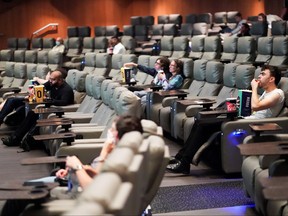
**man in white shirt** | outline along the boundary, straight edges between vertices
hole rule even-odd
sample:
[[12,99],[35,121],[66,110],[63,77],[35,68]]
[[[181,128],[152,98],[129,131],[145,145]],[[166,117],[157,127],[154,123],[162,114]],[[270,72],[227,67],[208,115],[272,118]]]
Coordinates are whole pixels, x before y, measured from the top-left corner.
[[112,36],[114,37],[111,37],[109,42],[109,46],[107,50],[108,53],[111,54],[125,54],[126,50],[126,49],[122,43],[121,43],[119,38],[116,36]]

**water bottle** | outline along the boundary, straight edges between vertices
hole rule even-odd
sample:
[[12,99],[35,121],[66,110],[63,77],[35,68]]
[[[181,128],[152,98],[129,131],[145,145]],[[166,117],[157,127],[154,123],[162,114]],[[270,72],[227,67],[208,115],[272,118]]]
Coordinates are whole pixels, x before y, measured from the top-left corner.
[[69,169],[68,174],[68,189],[67,191],[75,194],[78,193],[79,184],[75,171],[72,170],[74,169]]

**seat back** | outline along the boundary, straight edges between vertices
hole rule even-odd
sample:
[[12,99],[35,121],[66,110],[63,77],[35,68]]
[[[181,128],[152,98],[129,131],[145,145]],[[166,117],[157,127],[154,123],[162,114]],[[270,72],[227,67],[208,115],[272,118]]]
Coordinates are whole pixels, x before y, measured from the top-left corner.
[[49,67],[52,71],[58,68],[62,67],[63,60],[63,56],[62,53],[50,50],[48,53],[48,65]]
[[138,41],[148,41],[148,27],[145,25],[135,25],[134,30],[135,28],[135,33],[134,38]]
[[286,33],[287,29],[287,22],[283,20],[278,20],[276,21],[272,21],[271,26],[271,35],[274,36],[285,36],[287,32]]
[[269,63],[269,65],[276,66],[283,65],[287,65],[288,63],[288,57],[287,59],[288,51],[288,37],[284,36],[282,37],[274,37],[273,40],[273,44],[272,57]]
[[221,56],[221,60],[225,60],[234,61],[236,57],[237,49],[237,44],[238,38],[236,37],[227,37],[224,39],[223,46],[223,51]]
[[188,90],[189,92],[189,97],[194,97],[199,95],[205,83],[206,75],[206,67],[208,60],[203,59],[199,59],[194,61],[193,74],[193,80]]
[[94,74],[104,76],[108,76],[109,73],[111,68],[111,56],[109,54],[105,53],[97,53],[96,56],[96,63],[95,67]]
[[204,22],[198,23],[199,22],[193,24],[193,36],[202,35],[203,35],[207,36],[208,34],[208,24]]
[[180,32],[180,36],[184,36],[188,38],[190,41],[191,36],[192,38],[193,30],[193,25],[189,23],[183,23],[181,26]]
[[68,44],[66,56],[71,58],[77,56],[79,56],[81,52],[82,43],[82,39],[79,37],[69,37],[67,40],[67,46]]
[[69,38],[72,37],[78,37],[79,33],[78,32],[78,27],[76,26],[68,26],[67,29],[67,35]]
[[104,26],[95,26],[94,29],[94,33],[95,37],[101,37],[106,36],[106,27]]
[[39,64],[43,64],[48,65],[48,50],[40,50],[42,51],[38,51],[37,56],[37,63]]
[[227,14],[227,26],[232,29],[233,29],[235,28],[237,24],[236,23],[235,15],[240,12],[236,11],[228,11]]
[[185,23],[188,23],[193,24],[197,22],[197,14],[187,14],[185,17]]
[[171,57],[173,49],[173,36],[166,36],[164,35],[161,39],[160,45],[161,43],[161,49],[159,55],[162,56]]
[[84,68],[83,69],[84,72],[91,74],[93,74],[96,66],[96,53],[91,52],[87,52],[89,53],[86,53],[84,58],[85,64]]
[[13,82],[14,77],[13,76],[15,63],[13,62],[7,62],[5,66],[5,76],[4,74],[2,82],[1,85],[2,83],[2,88],[6,88],[10,87],[12,82]]
[[119,35],[119,27],[116,25],[109,25],[111,26],[106,26],[106,31],[105,35],[107,39],[108,37],[108,39],[112,37],[112,36],[116,36]]
[[177,28],[176,24],[168,23],[169,24],[164,24],[163,29],[163,33],[164,37],[165,35],[167,36],[171,36],[175,37],[176,36],[178,32],[178,28]]
[[193,80],[193,65],[194,63],[192,59],[188,58],[180,58],[180,59],[183,63],[183,74],[185,78],[184,77],[183,83],[181,87],[183,89],[188,89],[191,84]]
[[26,50],[25,53],[25,63],[36,63],[37,61],[37,51],[35,50]]
[[70,70],[69,70],[66,78],[66,82],[70,85],[73,90],[74,94],[74,103],[76,104],[80,104],[83,100],[86,95],[85,88],[85,82],[87,74],[77,70],[73,69],[72,69]]
[[83,45],[81,54],[84,55],[89,52],[93,52],[94,50],[94,38],[92,37],[84,37],[83,40]]
[[43,38],[32,38],[31,43],[31,49],[40,50],[42,50],[43,46]]
[[133,92],[129,91],[126,91],[122,92],[119,99],[119,103],[116,104],[116,110],[115,110],[117,115],[123,115],[132,114],[140,118],[141,114],[141,99],[134,94]]
[[84,38],[86,37],[90,37],[91,35],[91,28],[88,26],[79,26],[77,27],[78,29],[78,37]]
[[222,86],[223,80],[223,76],[224,66],[222,63],[214,61],[208,61],[206,65],[205,81],[206,81],[203,86],[199,95],[200,96],[217,96]]
[[101,37],[99,36],[100,37],[95,37],[94,40],[94,52],[98,53],[102,52],[106,52],[106,50],[108,46],[108,39],[106,37],[102,36]]
[[[138,84],[144,84],[146,80],[149,75],[145,73],[138,70],[135,77],[138,82]],[[140,55],[138,58],[138,62],[136,62],[140,65],[147,66],[148,68],[149,64],[149,60],[150,56],[148,55]]]
[[14,38],[8,38],[7,41],[7,48],[14,51],[15,50],[17,50],[18,46],[18,39],[13,37]]
[[257,39],[260,37],[266,37],[268,33],[268,23],[266,22],[253,21],[250,30],[251,37],[252,36]]
[[150,41],[151,40],[160,40],[162,37],[164,32],[163,28],[163,24],[156,24],[152,25],[152,33]]
[[52,49],[55,45],[55,39],[53,38],[43,38],[43,50],[48,50]]
[[205,59],[209,60],[220,59],[221,49],[221,40],[219,36],[208,36],[210,37],[205,37],[204,46],[204,50],[202,58]]
[[13,51],[9,49],[2,49],[0,52],[0,71],[1,71],[5,70],[5,66],[7,61],[12,61],[13,57]]
[[134,26],[130,25],[124,25],[123,28],[123,35],[128,36],[134,37],[135,33],[135,31]]
[[256,62],[263,62],[268,63],[272,57],[273,43],[273,37],[260,37],[258,40],[257,51],[257,55],[255,61]]
[[121,42],[124,46],[126,50],[125,54],[134,54],[135,52],[136,45],[136,41],[133,37],[129,36],[122,36],[121,38]]
[[204,42],[205,36],[193,36],[190,41],[191,43],[191,50],[189,54],[189,58],[195,59],[199,59],[202,58],[204,49]]
[[225,11],[221,11],[223,12],[216,12],[214,13],[214,17],[213,28],[221,26],[226,25],[227,19],[227,12]]
[[197,23],[206,23],[209,30],[211,28],[212,24],[212,14],[210,13],[200,13],[202,14],[198,14],[197,17]]
[[24,63],[15,63],[14,67],[13,76],[14,77],[10,87],[23,87],[23,86],[27,79],[27,71],[26,64]]
[[15,50],[14,53],[13,61],[16,62],[24,62],[25,60],[25,50]]
[[26,50],[30,49],[30,40],[27,38],[18,38],[18,48],[16,49],[21,50]]
[[237,46],[237,53],[236,57],[234,61],[236,63],[252,63],[255,61],[256,55],[256,41],[253,37],[249,36],[244,36],[246,37],[241,37],[238,39]]
[[178,37],[174,37],[173,42],[173,49],[172,56],[170,57],[175,58],[182,58],[187,56],[188,44],[188,38],[184,36],[180,36]]

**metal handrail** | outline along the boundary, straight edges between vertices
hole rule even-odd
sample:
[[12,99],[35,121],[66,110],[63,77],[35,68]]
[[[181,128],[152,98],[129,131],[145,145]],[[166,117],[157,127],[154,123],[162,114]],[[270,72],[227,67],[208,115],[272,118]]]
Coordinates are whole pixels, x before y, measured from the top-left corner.
[[33,31],[33,35],[36,35],[41,31],[51,26],[52,27],[58,26],[58,23],[50,23],[48,24],[43,27],[39,29],[34,32]]

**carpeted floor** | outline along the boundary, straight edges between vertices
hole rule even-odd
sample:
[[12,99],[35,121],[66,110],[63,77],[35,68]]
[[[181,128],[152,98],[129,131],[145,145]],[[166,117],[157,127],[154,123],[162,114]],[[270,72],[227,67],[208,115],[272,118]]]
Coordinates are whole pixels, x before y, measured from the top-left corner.
[[170,187],[163,187],[159,188],[158,192],[151,205],[153,213],[163,213],[181,211],[186,211],[199,209],[218,208],[232,206],[248,205],[253,204],[253,201],[245,196],[242,181],[227,181],[218,183],[191,185],[178,186]]

